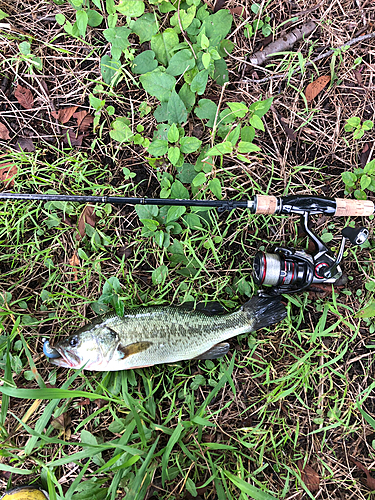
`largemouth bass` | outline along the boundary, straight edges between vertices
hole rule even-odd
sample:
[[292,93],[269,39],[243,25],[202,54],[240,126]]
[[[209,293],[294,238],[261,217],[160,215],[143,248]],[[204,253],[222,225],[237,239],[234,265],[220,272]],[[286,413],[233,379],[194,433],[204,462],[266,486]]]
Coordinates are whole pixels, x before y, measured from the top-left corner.
[[112,314],[97,318],[91,323],[83,327],[73,335],[51,347],[48,341],[44,342],[43,351],[53,364],[58,366],[78,369],[84,366],[87,370],[106,371],[113,371],[140,368],[160,364],[192,359],[214,359],[225,355],[229,349],[229,343],[222,343],[229,338],[274,324],[285,318],[286,310],[279,297],[261,297],[257,296],[252,298],[235,312],[214,315],[203,309],[188,310],[184,307],[143,307],[125,311],[123,318]]

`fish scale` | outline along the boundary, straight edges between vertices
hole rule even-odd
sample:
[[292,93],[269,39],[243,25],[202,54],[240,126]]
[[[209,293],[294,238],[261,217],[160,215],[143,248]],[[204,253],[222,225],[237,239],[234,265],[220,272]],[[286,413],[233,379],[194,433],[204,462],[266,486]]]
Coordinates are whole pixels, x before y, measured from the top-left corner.
[[222,356],[228,352],[229,344],[221,343],[232,337],[268,326],[281,320],[286,316],[286,310],[279,297],[257,297],[252,298],[235,312],[224,314],[210,314],[208,310],[189,310],[183,307],[143,307],[126,311],[122,317],[113,314],[98,318],[78,331],[73,335],[51,347],[47,340],[44,345],[44,351],[54,364],[62,367],[81,368],[100,371],[110,371],[130,369],[197,358],[212,359]]

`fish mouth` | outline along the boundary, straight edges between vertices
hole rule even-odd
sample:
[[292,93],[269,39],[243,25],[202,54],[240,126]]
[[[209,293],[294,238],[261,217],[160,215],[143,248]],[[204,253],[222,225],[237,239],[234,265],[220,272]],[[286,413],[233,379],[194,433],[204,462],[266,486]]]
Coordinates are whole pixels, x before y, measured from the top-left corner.
[[51,363],[55,365],[60,367],[71,368],[75,368],[79,367],[81,361],[79,357],[74,353],[62,348],[58,346],[51,347],[48,340],[44,340],[43,349],[44,354],[48,357]]

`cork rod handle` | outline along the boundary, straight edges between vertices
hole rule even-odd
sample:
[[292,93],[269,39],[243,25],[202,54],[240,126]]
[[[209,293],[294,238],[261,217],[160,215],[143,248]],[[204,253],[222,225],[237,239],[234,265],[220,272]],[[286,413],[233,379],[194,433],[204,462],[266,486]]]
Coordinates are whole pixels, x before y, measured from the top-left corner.
[[277,204],[277,199],[275,196],[261,195],[257,195],[256,198],[256,214],[273,214],[276,212]]
[[344,199],[336,198],[336,207],[335,216],[368,216],[374,214],[374,203],[369,200],[364,200]]

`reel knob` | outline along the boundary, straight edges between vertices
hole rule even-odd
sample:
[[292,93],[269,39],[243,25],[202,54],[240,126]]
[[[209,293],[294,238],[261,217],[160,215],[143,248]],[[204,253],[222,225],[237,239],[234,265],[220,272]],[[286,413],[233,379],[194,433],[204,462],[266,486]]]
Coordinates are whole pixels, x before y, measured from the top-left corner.
[[343,237],[349,239],[350,242],[354,245],[360,245],[364,243],[368,238],[369,234],[369,232],[366,228],[362,227],[357,228],[345,227],[342,231],[341,233]]

